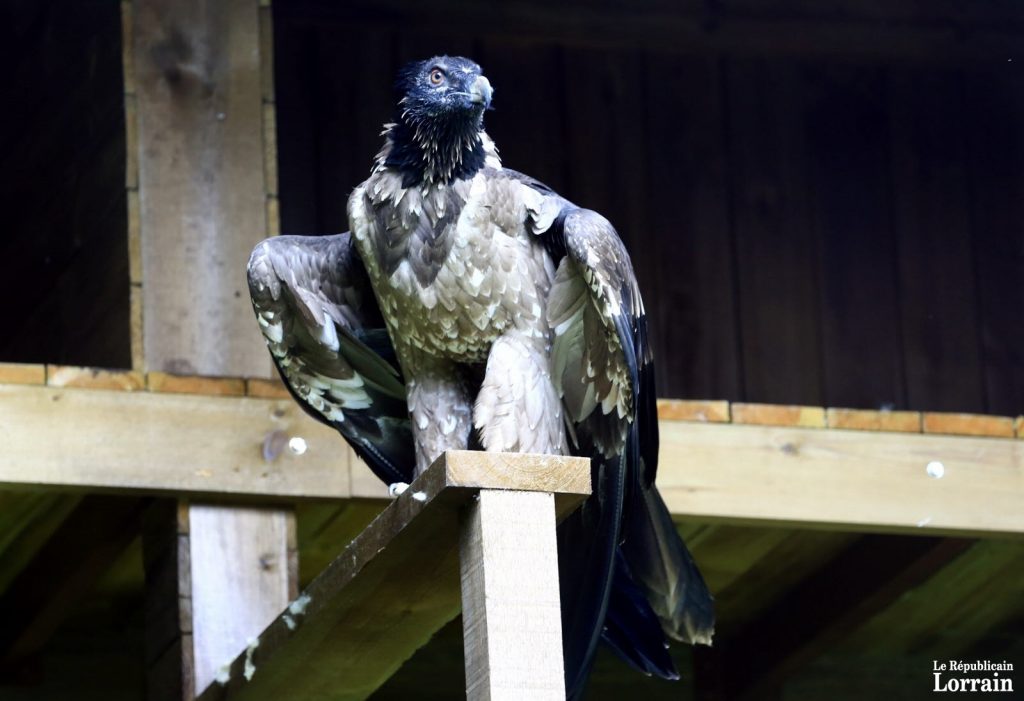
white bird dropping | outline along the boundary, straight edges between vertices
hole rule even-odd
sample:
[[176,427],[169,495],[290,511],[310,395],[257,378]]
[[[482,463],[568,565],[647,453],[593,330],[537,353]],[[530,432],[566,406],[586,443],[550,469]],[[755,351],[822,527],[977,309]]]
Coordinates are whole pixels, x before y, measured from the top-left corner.
[[305,440],[300,436],[292,436],[288,442],[288,446],[294,455],[302,455],[308,450],[308,446]]

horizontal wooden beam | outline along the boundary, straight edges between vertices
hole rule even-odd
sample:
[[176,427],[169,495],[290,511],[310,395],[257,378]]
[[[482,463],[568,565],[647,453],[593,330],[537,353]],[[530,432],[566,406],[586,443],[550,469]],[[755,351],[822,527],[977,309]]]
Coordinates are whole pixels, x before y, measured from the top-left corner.
[[33,488],[201,497],[268,498],[279,500],[349,498],[351,454],[336,432],[312,420],[290,399],[266,399],[118,391],[0,384],[0,488]]
[[[661,402],[661,416],[688,416],[690,421],[663,419],[659,485],[673,514],[680,519],[889,532],[927,532],[981,536],[1024,534],[1024,440],[1009,437],[1010,418],[903,412],[894,417],[886,413],[829,409],[810,413],[806,408]],[[216,396],[0,383],[0,488],[154,494],[239,500],[387,499],[385,487],[351,452],[336,433],[306,416],[290,398],[276,396],[274,386],[259,387],[247,383],[248,396]],[[928,433],[944,427],[977,436],[959,436]]]
[[1024,440],[752,425],[699,424],[662,421],[658,486],[670,510],[676,519],[882,532],[985,536],[1024,535]]
[[439,629],[460,611],[459,523],[465,520],[464,508],[481,489],[510,490],[554,493],[556,511],[564,517],[590,493],[590,461],[582,458],[455,452],[445,454],[370,524],[260,636],[251,641],[200,696],[199,701],[284,699],[365,699]]

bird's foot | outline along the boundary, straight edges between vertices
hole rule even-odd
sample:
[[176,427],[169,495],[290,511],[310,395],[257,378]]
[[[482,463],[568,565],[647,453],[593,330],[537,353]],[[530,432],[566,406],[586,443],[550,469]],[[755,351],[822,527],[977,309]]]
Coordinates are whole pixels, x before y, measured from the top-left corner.
[[389,485],[388,488],[389,495],[394,498],[396,498],[406,491],[409,486],[407,483],[401,482],[397,482]]

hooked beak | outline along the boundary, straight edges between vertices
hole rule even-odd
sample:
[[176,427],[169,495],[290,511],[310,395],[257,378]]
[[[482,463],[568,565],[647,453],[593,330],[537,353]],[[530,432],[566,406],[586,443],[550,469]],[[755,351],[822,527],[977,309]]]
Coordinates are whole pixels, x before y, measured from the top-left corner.
[[475,104],[482,104],[485,108],[489,107],[492,98],[493,90],[487,78],[483,76],[478,76],[471,86],[469,91],[471,102]]

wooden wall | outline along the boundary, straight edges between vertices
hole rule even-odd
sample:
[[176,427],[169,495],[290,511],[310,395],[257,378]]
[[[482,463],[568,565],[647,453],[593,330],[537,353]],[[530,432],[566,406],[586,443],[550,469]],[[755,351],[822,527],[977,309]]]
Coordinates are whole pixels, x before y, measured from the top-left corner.
[[433,13],[393,0],[383,3],[350,3],[342,9],[315,2],[278,3],[275,8],[282,230],[291,233],[344,231],[346,195],[366,176],[390,110],[392,75],[403,62],[440,53],[467,54],[479,60],[497,91],[486,123],[508,166],[531,174],[615,222],[631,252],[653,323],[661,396],[1020,414],[1024,405],[1024,56],[1004,47],[1024,45],[1021,7],[996,1],[970,4],[853,1],[776,3],[771,14],[748,2],[646,4],[649,15],[609,2],[557,10],[533,2],[482,10],[444,1]]
[[4,222],[0,245],[3,273],[0,277],[3,320],[0,336],[0,360],[129,367],[127,217],[125,193],[125,149],[119,3],[102,0],[15,0],[0,7],[0,26],[4,26],[4,41],[0,43],[0,59],[4,66],[4,105],[0,113],[0,207]]

